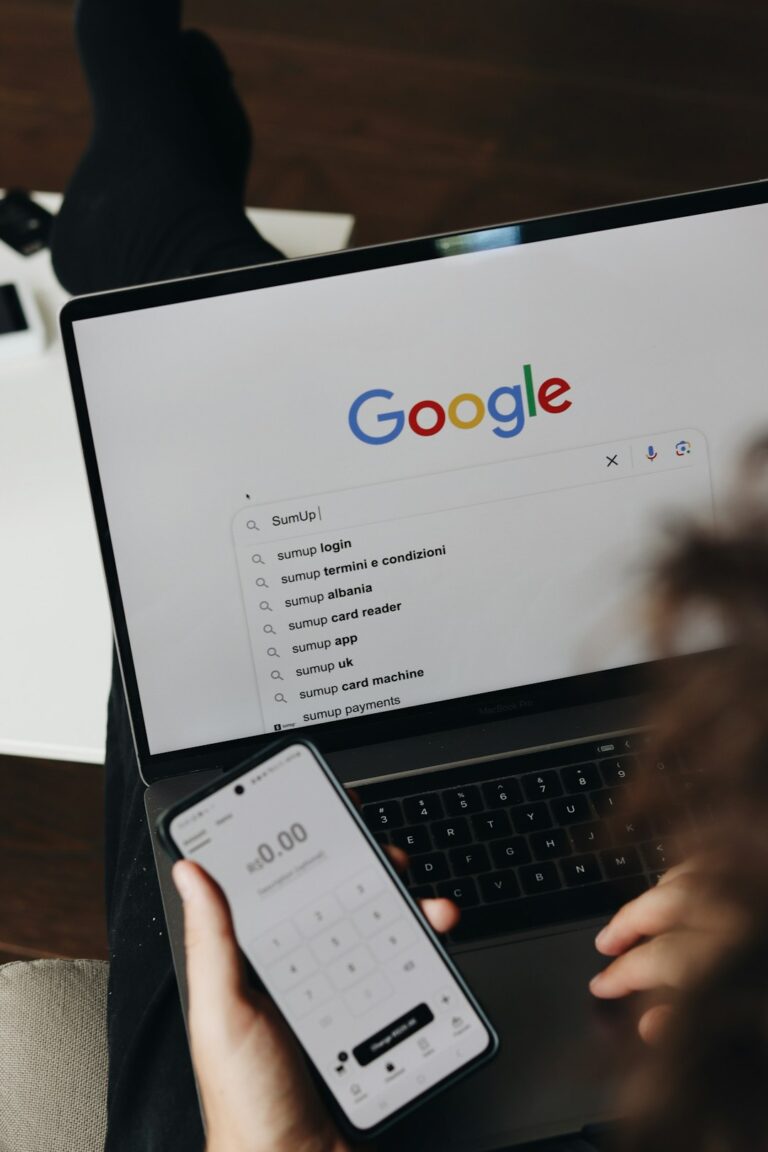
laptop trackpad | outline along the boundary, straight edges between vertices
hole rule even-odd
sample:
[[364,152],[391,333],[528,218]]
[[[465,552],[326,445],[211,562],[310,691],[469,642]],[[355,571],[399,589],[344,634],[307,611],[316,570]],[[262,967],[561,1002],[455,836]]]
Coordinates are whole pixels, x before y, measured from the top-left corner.
[[587,983],[601,965],[594,947],[595,928],[591,927],[460,953],[454,957],[501,1035],[501,1050],[492,1064],[423,1107],[380,1142],[381,1149],[471,1149],[476,1152],[581,1129],[586,1124],[607,1118],[615,1106],[616,1077],[634,1045],[625,1005],[598,1003],[589,994]]

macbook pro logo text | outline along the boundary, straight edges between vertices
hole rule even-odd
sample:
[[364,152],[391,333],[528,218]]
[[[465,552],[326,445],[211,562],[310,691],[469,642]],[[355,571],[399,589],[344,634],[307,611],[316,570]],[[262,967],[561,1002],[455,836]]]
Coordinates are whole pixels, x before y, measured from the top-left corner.
[[417,402],[408,410],[388,405],[395,393],[382,388],[368,390],[359,395],[351,405],[348,416],[349,427],[355,436],[366,444],[379,445],[389,443],[399,437],[407,425],[411,432],[422,437],[433,436],[441,432],[447,422],[462,430],[474,429],[488,418],[494,435],[504,438],[513,438],[523,431],[527,419],[536,417],[538,413],[561,414],[571,407],[571,385],[561,377],[550,377],[536,387],[531,366],[527,363],[523,368],[524,384],[501,386],[493,390],[485,402],[479,395],[469,392],[458,394],[445,406],[437,401],[427,399]]

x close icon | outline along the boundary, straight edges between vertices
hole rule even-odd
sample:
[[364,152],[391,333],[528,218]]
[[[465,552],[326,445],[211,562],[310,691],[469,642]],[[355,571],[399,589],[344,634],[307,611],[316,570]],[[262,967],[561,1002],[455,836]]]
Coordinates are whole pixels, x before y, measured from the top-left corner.
[[618,454],[606,456],[606,467],[618,466]]

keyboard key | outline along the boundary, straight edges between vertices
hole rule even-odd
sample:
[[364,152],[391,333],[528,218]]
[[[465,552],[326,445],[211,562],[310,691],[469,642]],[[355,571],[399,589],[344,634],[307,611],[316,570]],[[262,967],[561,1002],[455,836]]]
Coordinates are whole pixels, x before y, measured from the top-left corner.
[[644,820],[634,819],[632,820],[615,820],[611,822],[611,830],[614,843],[619,844],[629,844],[647,840],[651,834],[649,823]]
[[701,782],[698,776],[692,774],[688,775],[682,773],[678,775],[667,777],[667,784],[669,791],[671,797],[678,801],[685,801],[693,798],[701,787]]
[[415,884],[409,886],[409,892],[413,899],[418,901],[433,898],[436,893],[435,887],[431,884]]
[[493,936],[508,936],[516,931],[604,916],[613,913],[622,905],[645,891],[647,887],[645,877],[639,876],[613,881],[588,884],[519,899],[491,902],[467,909],[457,927],[450,935],[451,941],[458,942],[476,940]]
[[616,758],[600,761],[599,766],[604,782],[608,787],[624,784],[631,778],[636,766],[635,758],[630,755]]
[[643,871],[643,865],[638,851],[632,847],[618,848],[614,850],[605,850],[601,852],[600,857],[606,876],[610,879],[619,878],[625,876],[637,875]]
[[530,800],[540,800],[562,795],[562,787],[556,771],[546,771],[536,774],[532,773],[522,776],[520,780],[526,797]]
[[471,844],[464,847],[451,850],[448,855],[454,875],[459,876],[474,874],[491,869],[491,864],[487,848],[481,844]]
[[[501,807],[522,802],[523,798],[519,783],[515,778],[506,778],[482,785],[482,790],[485,806],[489,808]],[[494,765],[488,764],[490,770]]]
[[592,808],[586,795],[578,794],[551,801],[551,809],[556,823],[563,826],[590,821],[594,815]]
[[617,751],[623,754],[641,752],[646,748],[649,740],[649,734],[642,732],[620,737],[617,741]]
[[451,899],[462,909],[479,903],[480,899],[475,882],[469,876],[439,883],[437,889],[438,896]]
[[413,827],[407,827],[393,831],[390,838],[391,842],[410,854],[415,854],[428,851],[432,848],[432,840],[428,826],[418,825]]
[[529,863],[531,859],[530,851],[526,840],[522,835],[493,842],[489,845],[491,858],[496,869],[503,869],[513,865],[517,865]]
[[409,869],[412,877],[417,884],[434,882],[447,879],[449,874],[447,859],[440,853],[430,853],[412,857],[409,864]]
[[531,895],[541,892],[551,891],[562,887],[562,882],[556,867],[554,863],[549,862],[545,863],[527,865],[519,869],[520,881],[525,892]]
[[445,810],[447,815],[462,815],[466,813],[482,811],[483,806],[478,786],[471,785],[460,789],[445,791],[443,795]]
[[505,811],[489,811],[472,817],[472,825],[476,840],[489,840],[508,835],[513,831],[509,817]]
[[584,854],[571,857],[560,862],[560,867],[567,886],[572,887],[601,881],[603,877],[597,857],[592,854]]
[[667,811],[656,813],[651,820],[651,837],[666,837],[669,832],[687,826],[690,822],[690,814],[687,809],[678,804],[674,804]]
[[585,763],[566,767],[560,770],[561,779],[566,793],[576,793],[584,791],[590,791],[600,788],[602,783],[597,767],[594,763]]
[[384,831],[403,825],[403,818],[400,803],[394,800],[371,804],[363,805],[360,811],[367,826],[373,831]]
[[488,903],[513,899],[520,895],[520,889],[514,869],[507,869],[502,871],[493,872],[480,876],[478,881],[481,894],[484,900]]
[[664,871],[677,861],[674,841],[669,838],[650,840],[640,846],[640,852],[646,867],[651,871]]
[[522,834],[533,831],[546,829],[552,826],[552,821],[547,803],[541,802],[512,808],[510,814],[515,831]]
[[649,766],[652,771],[666,777],[673,774],[679,770],[679,765],[674,757],[667,757],[664,759],[656,759],[651,761]]
[[444,816],[444,810],[440,796],[436,793],[426,793],[418,796],[405,798],[402,802],[402,807],[406,822],[410,824],[418,824]]
[[595,810],[598,816],[602,817],[611,816],[625,803],[625,790],[622,788],[607,788],[600,791],[590,793],[590,799]]
[[609,842],[608,831],[605,824],[599,821],[593,821],[588,823],[568,826],[568,831],[574,850],[579,853],[592,851],[604,844]]
[[531,835],[530,842],[533,853],[536,860],[547,860],[571,854],[571,846],[566,832],[561,829],[552,829],[545,832],[539,832]]
[[435,822],[431,826],[432,836],[436,847],[446,848],[470,842],[471,838],[469,822],[465,817],[456,817]]

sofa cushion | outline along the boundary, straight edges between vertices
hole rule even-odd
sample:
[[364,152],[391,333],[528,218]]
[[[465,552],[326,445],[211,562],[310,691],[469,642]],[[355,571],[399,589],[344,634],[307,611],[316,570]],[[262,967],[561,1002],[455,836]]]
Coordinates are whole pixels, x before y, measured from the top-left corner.
[[108,963],[94,960],[36,960],[0,965],[0,1149],[4,1152],[102,1152],[106,1127],[107,1052],[106,1013]]

